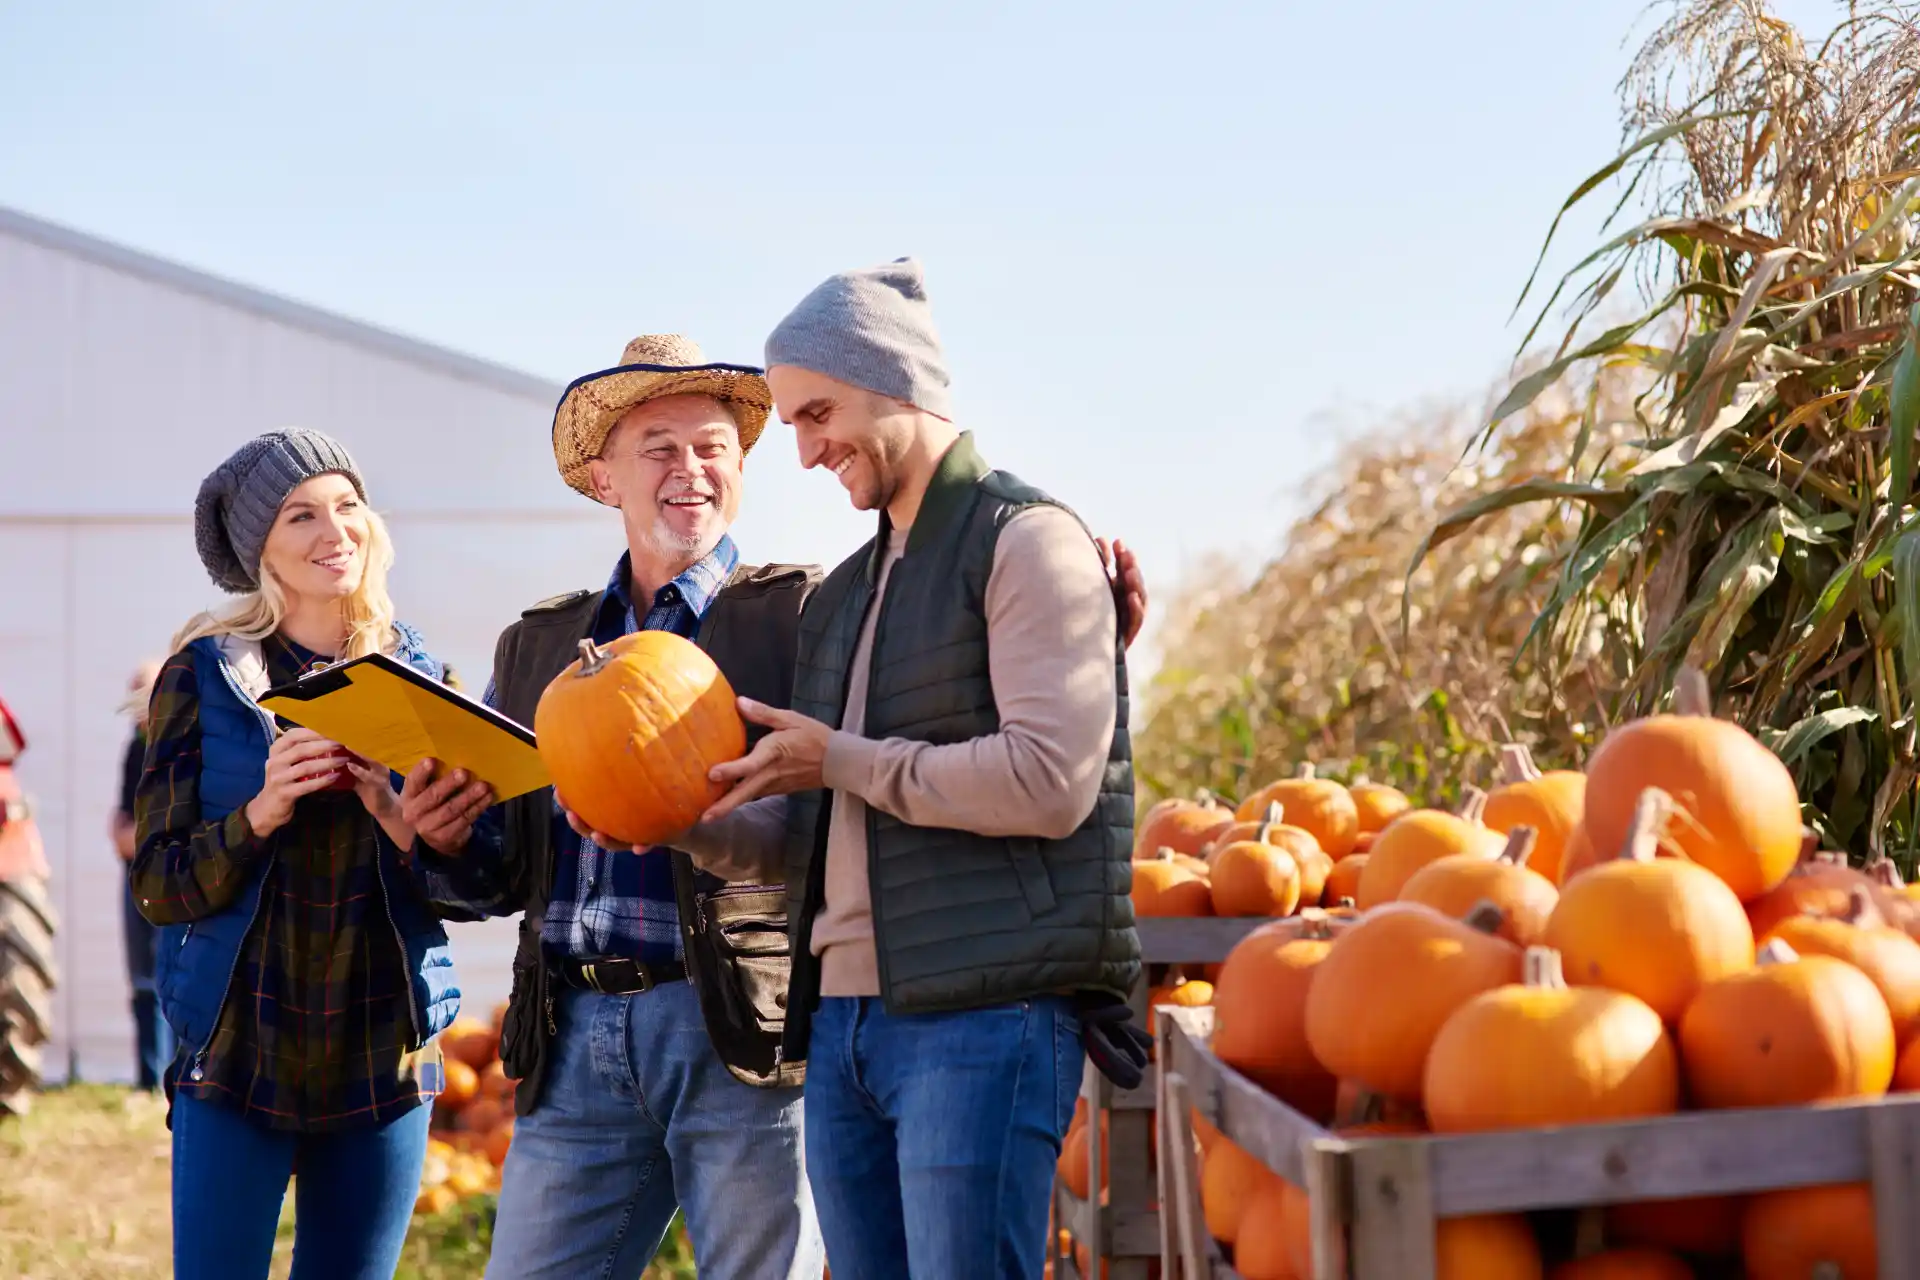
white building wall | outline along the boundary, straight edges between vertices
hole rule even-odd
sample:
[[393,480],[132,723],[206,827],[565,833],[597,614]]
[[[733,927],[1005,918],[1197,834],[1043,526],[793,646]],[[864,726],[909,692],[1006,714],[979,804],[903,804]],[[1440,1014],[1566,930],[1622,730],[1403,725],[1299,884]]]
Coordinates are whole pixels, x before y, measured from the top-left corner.
[[[398,609],[477,691],[485,682],[495,636],[526,604],[563,590],[601,584],[622,543],[616,516],[568,493],[553,475],[547,432],[559,388],[67,235],[0,210],[0,688],[30,739],[20,772],[37,803],[64,922],[57,1064],[71,1060],[85,1079],[131,1080],[133,1057],[120,928],[121,869],[107,835],[127,727],[117,714],[127,675],[141,658],[164,656],[170,636],[191,614],[224,598],[209,584],[194,552],[189,512],[199,479],[244,438],[275,425],[310,425],[342,438],[366,470],[374,504],[390,515],[398,556],[392,584]],[[484,1011],[507,994],[512,923],[451,926],[468,1008]]]

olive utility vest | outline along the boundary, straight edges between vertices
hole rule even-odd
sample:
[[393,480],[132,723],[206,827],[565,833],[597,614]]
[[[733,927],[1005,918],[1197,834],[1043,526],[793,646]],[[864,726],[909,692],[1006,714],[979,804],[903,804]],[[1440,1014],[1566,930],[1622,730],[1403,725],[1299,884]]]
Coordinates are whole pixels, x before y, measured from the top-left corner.
[[[866,818],[872,919],[882,996],[890,1012],[924,1012],[981,1007],[1047,993],[1100,990],[1125,998],[1139,974],[1141,960],[1130,898],[1133,795],[1124,644],[1116,637],[1116,725],[1097,801],[1078,829],[1062,839],[987,837],[964,831],[913,827],[870,807]],[[1063,505],[1006,473],[989,470],[964,433],[942,460],[888,583],[875,626],[863,735],[950,744],[989,735],[1000,729],[989,672],[985,593],[999,534],[1011,517],[1034,504]],[[888,526],[883,513],[879,536],[834,570],[811,597],[802,615],[792,709],[836,727],[842,723],[849,665],[876,586]],[[819,987],[819,961],[810,953],[811,928],[823,901],[826,839],[831,810],[824,790],[793,796],[788,815],[788,913],[793,968],[783,1058],[801,1060]]]

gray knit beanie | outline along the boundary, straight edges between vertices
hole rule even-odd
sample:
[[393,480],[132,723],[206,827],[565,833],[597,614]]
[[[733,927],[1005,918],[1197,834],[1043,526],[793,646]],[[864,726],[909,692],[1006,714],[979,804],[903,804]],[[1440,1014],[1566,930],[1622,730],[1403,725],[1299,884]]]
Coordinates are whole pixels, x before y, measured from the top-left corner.
[[796,366],[903,401],[942,418],[953,419],[945,359],[933,321],[921,266],[912,258],[900,258],[889,264],[839,273],[816,287],[775,328],[765,344],[765,366]]
[[344,446],[323,433],[300,427],[266,432],[243,445],[201,482],[195,506],[195,536],[198,553],[215,584],[233,594],[259,589],[259,567],[264,545],[282,504],[294,489],[314,476],[336,472],[347,476],[364,502],[367,494],[359,469]]

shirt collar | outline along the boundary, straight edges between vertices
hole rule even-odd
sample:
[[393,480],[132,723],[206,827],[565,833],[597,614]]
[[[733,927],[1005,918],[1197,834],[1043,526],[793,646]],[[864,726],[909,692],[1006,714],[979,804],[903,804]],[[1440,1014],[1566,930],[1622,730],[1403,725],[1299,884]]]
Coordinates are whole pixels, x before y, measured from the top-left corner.
[[[660,589],[660,594],[672,590],[697,618],[702,617],[731,577],[739,562],[738,550],[728,534],[724,534],[712,550]],[[607,583],[607,601],[622,610],[641,617],[659,602],[659,594],[643,608],[637,608],[631,596],[631,555],[627,552],[620,557]]]

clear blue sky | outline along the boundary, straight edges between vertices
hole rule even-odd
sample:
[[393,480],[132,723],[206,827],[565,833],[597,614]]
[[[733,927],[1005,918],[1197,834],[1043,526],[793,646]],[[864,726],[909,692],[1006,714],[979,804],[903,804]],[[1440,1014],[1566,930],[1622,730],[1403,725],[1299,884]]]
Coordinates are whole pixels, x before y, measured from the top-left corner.
[[[1571,186],[1611,155],[1618,137],[1614,87],[1647,23],[1640,0],[1189,4],[1143,3],[379,4],[0,0],[0,203],[559,381],[610,363],[633,333],[676,329],[697,336],[713,357],[758,362],[764,333],[803,292],[832,270],[912,253],[924,260],[955,375],[958,411],[992,459],[1057,492],[1101,529],[1133,540],[1162,592],[1208,550],[1265,556],[1301,505],[1301,481],[1338,446],[1335,426],[1432,396],[1474,396],[1504,370],[1521,330],[1506,317],[1552,213]],[[785,477],[742,525],[750,556],[834,560],[867,533],[830,477]],[[796,471],[790,437],[775,426],[760,467]],[[1841,6],[1801,0],[1779,11],[1824,30]]]

